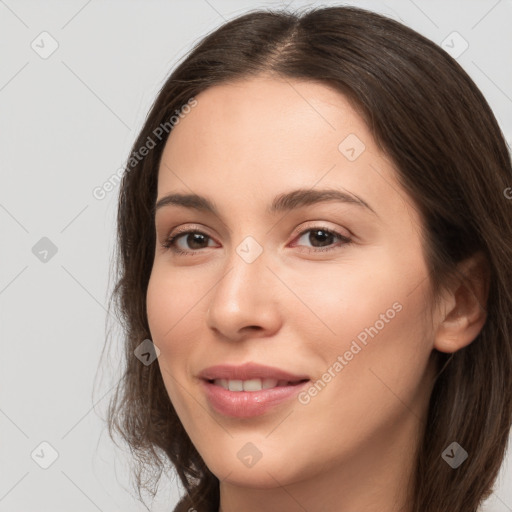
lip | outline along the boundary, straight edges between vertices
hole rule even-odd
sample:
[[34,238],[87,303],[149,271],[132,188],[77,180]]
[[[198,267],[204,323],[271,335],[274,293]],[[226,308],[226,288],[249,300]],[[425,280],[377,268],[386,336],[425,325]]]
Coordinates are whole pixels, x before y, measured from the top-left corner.
[[208,380],[202,379],[201,384],[206,395],[211,405],[216,412],[229,417],[238,418],[249,418],[262,415],[271,409],[281,404],[297,395],[305,386],[309,385],[310,380],[296,384],[283,386],[257,391],[230,391],[214,384]]
[[[264,414],[270,409],[290,399],[299,393],[310,381],[310,377],[303,374],[293,374],[279,368],[249,362],[242,365],[233,365],[225,364],[208,367],[200,372],[198,376],[201,380],[202,387],[213,409],[220,414],[236,418],[248,418]],[[268,378],[287,381],[294,384],[256,391],[230,391],[212,383],[216,379],[239,380],[248,380],[257,378],[263,379]]]
[[198,377],[205,380],[225,379],[232,380],[246,380],[258,378],[271,378],[279,380],[285,380],[291,382],[296,382],[311,378],[307,375],[300,374],[296,375],[278,368],[249,362],[242,365],[231,365],[225,364],[208,367],[200,372]]

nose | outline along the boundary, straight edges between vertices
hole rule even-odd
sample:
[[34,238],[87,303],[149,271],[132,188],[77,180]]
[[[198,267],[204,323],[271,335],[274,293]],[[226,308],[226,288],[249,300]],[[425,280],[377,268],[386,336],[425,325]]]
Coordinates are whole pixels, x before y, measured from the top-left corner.
[[250,263],[243,260],[235,251],[228,264],[209,297],[210,302],[207,314],[207,321],[208,327],[224,338],[231,340],[239,340],[245,337],[267,337],[273,335],[280,328],[282,321],[280,310],[278,287],[282,288],[282,284],[268,267],[263,253],[254,261]]

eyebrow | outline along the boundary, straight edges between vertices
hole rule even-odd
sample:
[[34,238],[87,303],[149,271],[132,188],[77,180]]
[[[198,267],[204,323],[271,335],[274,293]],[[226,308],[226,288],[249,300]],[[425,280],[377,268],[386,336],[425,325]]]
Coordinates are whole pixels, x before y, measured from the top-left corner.
[[[305,206],[327,201],[333,201],[356,205],[368,210],[378,217],[378,215],[375,211],[368,203],[358,196],[350,192],[341,191],[336,189],[298,189],[293,191],[281,194],[275,197],[267,210],[267,213],[274,214],[279,212],[288,211]],[[163,197],[156,202],[154,209],[154,213],[166,206],[173,205],[189,208],[211,213],[220,217],[219,211],[214,202],[207,198],[196,194],[185,194],[173,193]]]

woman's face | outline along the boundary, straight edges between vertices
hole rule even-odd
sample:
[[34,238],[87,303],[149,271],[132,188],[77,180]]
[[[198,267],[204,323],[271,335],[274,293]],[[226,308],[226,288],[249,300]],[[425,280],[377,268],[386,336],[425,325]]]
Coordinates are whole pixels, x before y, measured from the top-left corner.
[[[398,183],[392,163],[379,150],[365,124],[343,96],[321,83],[272,79],[263,76],[207,89],[196,97],[197,105],[175,126],[167,142],[159,169],[157,203],[170,194],[199,195],[215,207],[215,213],[203,207],[203,200],[179,204],[169,199],[156,213],[157,246],[147,294],[147,311],[152,339],[161,352],[158,360],[168,394],[189,436],[211,471],[226,485],[259,488],[269,488],[334,475],[354,480],[363,474],[372,483],[405,470],[418,437],[431,389],[432,374],[433,324],[427,301],[429,278],[421,247],[420,218],[413,204]],[[261,391],[239,391],[239,379],[232,379],[230,391],[199,378],[202,371],[216,365],[242,365],[256,362],[310,380],[306,383]],[[168,237],[191,230],[177,237],[168,249],[162,247]],[[245,384],[259,386],[258,380]]]

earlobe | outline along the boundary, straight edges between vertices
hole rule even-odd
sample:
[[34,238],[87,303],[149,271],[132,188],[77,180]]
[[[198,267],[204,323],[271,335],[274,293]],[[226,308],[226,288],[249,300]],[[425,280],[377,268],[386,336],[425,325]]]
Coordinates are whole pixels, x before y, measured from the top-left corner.
[[440,321],[435,335],[434,346],[438,351],[449,353],[455,352],[473,342],[480,332],[485,323],[487,316],[487,303],[490,281],[489,265],[485,256],[482,252],[478,252],[470,258],[461,262],[458,266],[457,278],[450,289],[444,303],[445,309],[444,317]]

